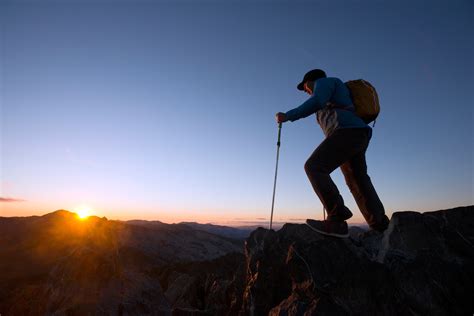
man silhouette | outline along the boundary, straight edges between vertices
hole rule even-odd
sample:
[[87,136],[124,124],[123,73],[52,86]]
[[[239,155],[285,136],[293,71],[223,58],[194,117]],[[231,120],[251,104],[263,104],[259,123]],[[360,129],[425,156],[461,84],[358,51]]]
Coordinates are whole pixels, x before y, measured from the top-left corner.
[[333,77],[327,77],[325,72],[320,69],[313,69],[305,74],[303,80],[297,85],[297,89],[307,93],[312,96],[301,105],[285,113],[279,112],[275,115],[277,123],[289,121],[295,121],[315,113],[318,121],[326,137],[322,143],[317,147],[305,163],[304,168],[314,190],[328,213],[327,219],[323,221],[308,219],[306,223],[314,230],[322,234],[338,237],[347,237],[349,234],[346,220],[352,217],[352,212],[344,205],[344,201],[330,175],[336,168],[340,167],[346,182],[360,210],[371,229],[378,231],[384,231],[387,227],[389,222],[383,206],[367,173],[365,154],[372,135],[372,128],[356,115],[355,110],[348,87],[340,79]]

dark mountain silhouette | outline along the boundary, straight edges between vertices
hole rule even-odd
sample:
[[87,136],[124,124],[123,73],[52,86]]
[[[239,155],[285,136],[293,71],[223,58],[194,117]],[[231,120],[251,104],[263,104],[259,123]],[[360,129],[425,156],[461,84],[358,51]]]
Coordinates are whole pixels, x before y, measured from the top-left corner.
[[211,224],[201,224],[194,222],[182,222],[182,224],[192,227],[194,229],[205,231],[211,233],[236,239],[244,239],[248,237],[252,231],[259,227],[231,227],[219,225]]
[[0,314],[9,315],[80,314],[96,313],[115,314],[139,314],[151,312],[168,312],[172,309],[165,297],[159,281],[155,274],[156,268],[178,263],[212,260],[230,253],[242,254],[243,242],[193,229],[185,225],[170,225],[164,224],[159,227],[153,225],[149,227],[117,221],[111,221],[93,216],[83,221],[79,220],[75,214],[64,210],[60,210],[43,216],[0,218]]
[[[277,231],[258,228],[244,241],[227,237],[235,231],[222,228],[190,223],[170,224],[142,221],[115,221],[94,217],[81,222],[74,213],[62,210],[41,216],[0,218],[0,315],[291,315],[472,315],[474,308],[474,205],[433,212],[398,212],[393,214],[389,227],[382,235],[353,226],[350,238],[342,239],[321,236],[302,224],[287,224]],[[221,231],[225,236],[209,233],[206,229],[216,232]]]
[[[244,239],[248,237],[252,231],[263,226],[261,225],[252,225],[248,226],[232,227],[226,226],[207,223],[206,224],[202,224],[195,222],[181,222],[177,224],[166,224],[160,221],[133,220],[128,220],[126,223],[148,227],[158,228],[159,227],[165,227],[170,225],[184,229],[187,227],[197,230],[203,231],[214,234],[235,239]],[[276,226],[280,228],[282,225]]]

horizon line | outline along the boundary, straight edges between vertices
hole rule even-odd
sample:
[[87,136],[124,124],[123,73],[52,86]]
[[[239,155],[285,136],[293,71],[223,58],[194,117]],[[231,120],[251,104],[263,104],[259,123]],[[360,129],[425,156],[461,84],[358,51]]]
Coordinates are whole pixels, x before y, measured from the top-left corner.
[[[110,218],[106,216],[100,216],[95,214],[91,214],[90,217],[95,217],[102,218],[104,217],[108,220],[119,221],[124,222],[135,221],[158,222],[171,225],[174,224],[179,224],[194,223],[202,225],[209,225],[231,227],[237,228],[239,227],[243,228],[248,227],[263,226],[261,227],[269,226],[270,219],[267,220],[262,218],[253,220],[249,219],[235,220],[207,221],[185,220],[169,222],[166,222],[159,219],[143,219],[139,218],[125,219],[127,220],[122,219]],[[274,220],[273,223],[275,225],[282,226],[285,224],[304,224],[305,219],[298,219],[293,218],[285,220],[286,219]],[[28,217],[32,217],[36,216],[40,217],[60,211],[66,211],[77,215],[77,212],[66,209],[58,209],[53,211],[47,212],[40,215],[34,214],[30,215],[18,216],[0,216],[0,218]],[[363,226],[368,224],[361,222],[354,222],[349,225],[358,226]]]

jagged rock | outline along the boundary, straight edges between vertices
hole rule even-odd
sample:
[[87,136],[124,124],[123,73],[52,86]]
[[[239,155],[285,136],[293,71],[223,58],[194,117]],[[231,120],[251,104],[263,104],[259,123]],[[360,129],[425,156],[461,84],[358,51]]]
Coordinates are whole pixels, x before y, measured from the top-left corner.
[[178,306],[181,308],[191,308],[198,304],[197,299],[198,294],[196,284],[195,284],[197,279],[196,277],[174,271],[170,278],[170,285],[166,291],[165,296],[172,306]]
[[247,270],[246,283],[241,314],[248,315],[455,315],[470,315],[474,310],[473,299],[474,285],[474,206],[425,213],[409,212],[394,213],[389,227],[383,234],[368,232],[345,239],[326,237],[316,233],[305,225],[287,224],[278,232],[262,229],[255,230],[247,240],[245,248]]
[[171,304],[173,312],[179,311],[179,313],[190,312],[194,313],[198,310],[211,315],[233,315],[237,314],[241,307],[245,271],[244,270],[245,257],[239,253],[233,253],[210,261],[183,263],[173,264],[159,270],[159,276],[162,287],[166,290],[165,294]]
[[474,312],[474,285],[474,207],[469,207],[433,212],[427,212],[422,214],[414,212],[403,212],[395,213],[388,229],[382,240],[377,260],[387,266],[395,277],[396,284],[409,302],[413,311],[418,314],[439,314],[460,315]]

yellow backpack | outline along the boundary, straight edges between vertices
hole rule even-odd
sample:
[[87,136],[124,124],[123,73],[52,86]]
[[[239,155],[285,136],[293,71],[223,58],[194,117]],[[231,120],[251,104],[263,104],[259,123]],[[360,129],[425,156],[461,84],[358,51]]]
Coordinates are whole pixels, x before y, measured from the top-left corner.
[[368,124],[373,121],[375,126],[375,121],[377,117],[380,112],[380,108],[379,99],[376,91],[374,87],[367,81],[362,79],[352,80],[345,83],[350,90],[351,96],[355,109],[357,115],[363,119],[366,124]]

